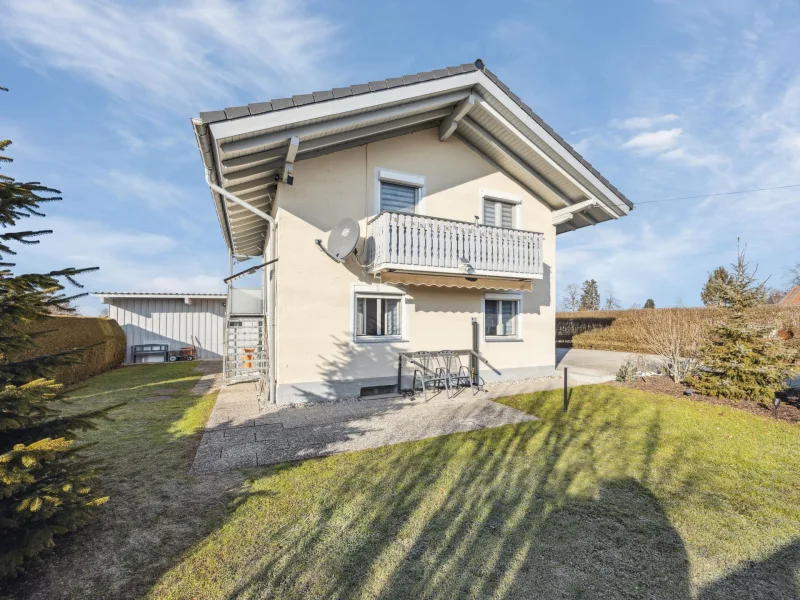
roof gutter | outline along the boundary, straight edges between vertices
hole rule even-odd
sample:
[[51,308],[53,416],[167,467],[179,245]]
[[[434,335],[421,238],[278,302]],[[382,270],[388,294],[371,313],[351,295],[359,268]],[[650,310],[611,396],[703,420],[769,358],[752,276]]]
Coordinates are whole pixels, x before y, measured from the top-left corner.
[[[268,368],[267,375],[269,390],[269,402],[276,403],[275,348],[274,287],[276,283],[276,273],[274,269],[266,277],[267,282],[266,287],[267,305],[266,309],[267,323]],[[268,214],[254,207],[211,181],[211,170],[207,168],[205,172],[205,180],[210,189],[225,199],[235,203],[259,217],[267,221],[268,226],[267,230],[268,240],[266,262],[274,264],[276,249],[275,236],[277,224],[274,218]]]

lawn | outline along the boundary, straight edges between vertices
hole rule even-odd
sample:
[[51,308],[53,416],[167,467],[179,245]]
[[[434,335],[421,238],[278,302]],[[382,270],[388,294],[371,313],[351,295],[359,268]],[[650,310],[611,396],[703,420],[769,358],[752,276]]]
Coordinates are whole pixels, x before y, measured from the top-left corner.
[[[800,598],[800,426],[757,417],[742,411],[612,386],[589,386],[573,389],[569,413],[562,413],[560,393],[543,393],[504,399],[506,404],[541,417],[538,421],[273,467],[199,476],[187,473],[200,428],[213,403],[214,394],[199,398],[187,393],[198,376],[187,364],[122,369],[99,377],[74,395],[77,405],[96,406],[122,398],[130,402],[90,437],[100,443],[91,450],[108,463],[102,482],[112,499],[95,524],[66,539],[42,567],[32,569],[15,593],[18,597],[289,598],[719,598]],[[150,403],[140,400],[162,386],[178,389],[171,400]]]

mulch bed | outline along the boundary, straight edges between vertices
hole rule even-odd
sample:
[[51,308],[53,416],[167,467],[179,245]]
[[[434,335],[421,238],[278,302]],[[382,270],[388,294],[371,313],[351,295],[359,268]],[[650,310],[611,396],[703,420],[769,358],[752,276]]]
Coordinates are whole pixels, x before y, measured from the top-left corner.
[[[688,385],[675,383],[670,378],[662,376],[651,376],[638,379],[633,382],[611,382],[610,385],[630,388],[648,392],[663,394],[679,398],[711,404],[731,407],[764,417],[774,418],[773,409],[755,402],[739,401],[702,395],[695,392],[690,396],[684,395]],[[800,423],[800,390],[788,390],[780,395],[782,401],[778,411],[778,419],[793,423]]]

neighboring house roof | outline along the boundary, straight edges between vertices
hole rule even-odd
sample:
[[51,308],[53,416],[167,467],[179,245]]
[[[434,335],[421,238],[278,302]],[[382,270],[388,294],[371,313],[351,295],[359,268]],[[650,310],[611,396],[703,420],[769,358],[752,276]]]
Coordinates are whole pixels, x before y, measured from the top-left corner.
[[[272,202],[271,184],[279,173],[286,179],[286,164],[373,141],[432,127],[448,121],[457,136],[549,204],[553,210],[566,209],[585,200],[597,200],[575,216],[559,215],[558,233],[626,215],[635,206],[480,61],[417,74],[201,113],[193,122],[201,154],[213,182],[263,210]],[[254,215],[250,219],[245,208],[226,205],[218,194],[213,194],[227,244],[235,256],[246,257],[262,254],[265,230]],[[325,122],[343,121],[338,129],[322,132]],[[288,160],[280,163],[282,150]],[[472,111],[473,100],[481,107]]]
[[795,285],[778,303],[780,305],[787,306],[800,306],[800,285]]
[[102,298],[137,298],[186,299],[226,299],[228,294],[222,293],[170,293],[148,292],[95,292],[91,295]]

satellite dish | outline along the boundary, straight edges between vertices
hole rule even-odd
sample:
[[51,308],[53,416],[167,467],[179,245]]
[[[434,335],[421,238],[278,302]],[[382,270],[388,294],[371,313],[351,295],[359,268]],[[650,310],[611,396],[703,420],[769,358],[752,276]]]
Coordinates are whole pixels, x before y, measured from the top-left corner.
[[333,259],[338,262],[342,262],[353,252],[360,237],[360,228],[356,221],[350,218],[345,218],[336,225],[331,231],[329,235],[327,249],[322,245],[321,240],[316,240],[317,245]]

